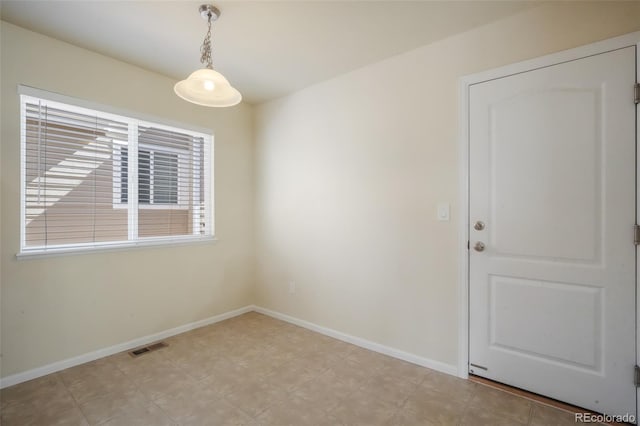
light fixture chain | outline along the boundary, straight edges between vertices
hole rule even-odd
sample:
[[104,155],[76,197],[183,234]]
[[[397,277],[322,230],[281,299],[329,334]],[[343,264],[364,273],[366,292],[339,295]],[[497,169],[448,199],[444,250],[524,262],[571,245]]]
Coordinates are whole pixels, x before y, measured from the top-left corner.
[[208,30],[201,47],[201,63],[206,64],[206,68],[213,69],[212,58],[212,52],[211,33],[212,15],[210,12],[208,15]]

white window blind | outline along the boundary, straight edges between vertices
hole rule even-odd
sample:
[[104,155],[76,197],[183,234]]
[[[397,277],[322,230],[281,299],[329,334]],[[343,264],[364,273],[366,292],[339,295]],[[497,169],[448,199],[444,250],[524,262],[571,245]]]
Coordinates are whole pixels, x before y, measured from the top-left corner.
[[212,237],[211,168],[211,139],[208,135],[21,94],[22,146],[22,253],[77,250],[128,245],[196,240]]

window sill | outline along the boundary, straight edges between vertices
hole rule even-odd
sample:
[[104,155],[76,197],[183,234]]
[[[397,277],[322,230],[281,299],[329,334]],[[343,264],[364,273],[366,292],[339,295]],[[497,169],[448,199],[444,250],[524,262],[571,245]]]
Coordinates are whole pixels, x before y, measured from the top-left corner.
[[97,245],[82,245],[62,247],[53,247],[41,249],[27,249],[16,254],[17,260],[23,260],[48,257],[94,253],[120,251],[124,251],[141,248],[157,248],[204,244],[213,244],[218,241],[215,236],[199,237],[194,238],[190,236],[185,237],[157,238],[151,238],[137,241],[127,242],[108,243]]

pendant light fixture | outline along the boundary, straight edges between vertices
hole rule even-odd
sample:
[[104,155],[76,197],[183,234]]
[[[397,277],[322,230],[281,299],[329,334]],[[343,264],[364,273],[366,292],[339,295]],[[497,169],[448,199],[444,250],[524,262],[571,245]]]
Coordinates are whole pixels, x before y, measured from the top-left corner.
[[213,69],[212,59],[211,32],[211,25],[220,15],[220,11],[212,5],[204,4],[199,7],[200,14],[208,23],[208,30],[201,47],[201,63],[205,65],[205,68],[199,69],[194,72],[186,79],[179,82],[174,86],[174,90],[177,95],[185,100],[199,105],[211,107],[226,107],[238,104],[242,99],[241,94],[234,88],[230,84],[226,78],[221,74]]

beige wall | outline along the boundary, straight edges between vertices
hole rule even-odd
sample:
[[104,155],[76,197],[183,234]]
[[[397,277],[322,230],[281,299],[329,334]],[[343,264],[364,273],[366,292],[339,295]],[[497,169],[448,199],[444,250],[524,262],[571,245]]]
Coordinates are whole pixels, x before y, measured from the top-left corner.
[[[450,365],[457,363],[458,307],[457,303],[458,173],[458,80],[461,76],[585,44],[640,29],[640,3],[607,2],[603,3],[560,2],[544,5],[506,19],[363,68],[258,107],[256,114],[256,180],[257,304],[293,316]],[[451,222],[436,221],[436,203],[449,202],[452,206]],[[296,281],[296,294],[288,293],[288,281]]]
[[[1,32],[1,186],[1,315],[2,377],[37,367],[242,307],[253,302],[253,156],[252,107],[244,104],[234,108],[215,110],[190,105],[173,94],[171,79],[19,28],[3,21]],[[54,257],[17,261],[15,255],[19,248],[19,106],[17,84],[23,84],[151,116],[213,129],[215,133],[216,223],[217,243]]]

